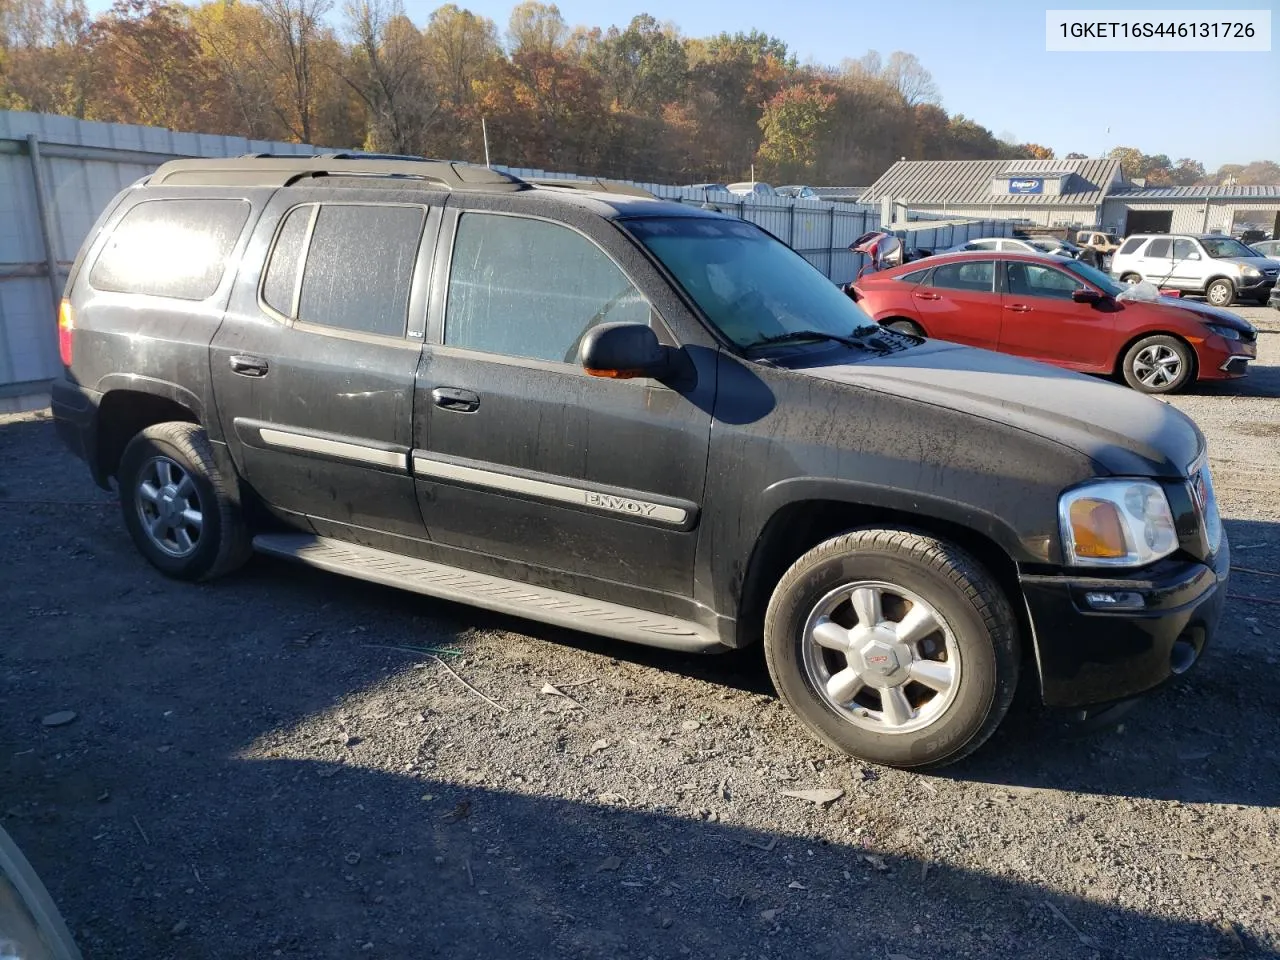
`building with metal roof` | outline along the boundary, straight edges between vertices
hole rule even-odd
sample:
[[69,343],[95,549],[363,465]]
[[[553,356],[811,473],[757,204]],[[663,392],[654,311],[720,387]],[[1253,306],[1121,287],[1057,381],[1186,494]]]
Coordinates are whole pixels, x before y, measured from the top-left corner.
[[938,216],[1013,219],[1031,228],[1096,227],[1118,233],[1153,232],[1234,232],[1242,222],[1251,222],[1276,235],[1280,235],[1280,186],[1215,186],[1161,187],[1136,185],[1125,178],[1118,160],[1117,159],[936,161],[904,160],[895,163],[860,196],[861,201]]

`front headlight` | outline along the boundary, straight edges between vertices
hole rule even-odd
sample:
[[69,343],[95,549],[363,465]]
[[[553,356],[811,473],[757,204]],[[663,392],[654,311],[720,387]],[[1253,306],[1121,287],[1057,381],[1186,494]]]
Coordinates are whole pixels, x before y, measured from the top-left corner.
[[1162,487],[1153,481],[1138,479],[1093,481],[1068,491],[1059,498],[1059,514],[1066,562],[1075,566],[1137,567],[1147,564],[1173,553],[1179,546],[1171,508]]
[[1235,328],[1223,325],[1210,323],[1205,325],[1210,331],[1227,340],[1238,341],[1241,339],[1241,333]]
[[1256,278],[1262,276],[1258,269],[1251,266],[1246,266],[1242,268],[1242,276],[1249,278]]

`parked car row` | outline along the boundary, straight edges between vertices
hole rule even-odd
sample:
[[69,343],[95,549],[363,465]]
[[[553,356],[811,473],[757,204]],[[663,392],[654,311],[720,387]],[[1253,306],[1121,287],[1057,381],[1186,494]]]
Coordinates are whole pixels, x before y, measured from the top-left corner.
[[849,294],[880,324],[906,333],[952,341],[1030,358],[1085,373],[1121,376],[1128,385],[1144,393],[1161,394],[1177,391],[1197,380],[1231,379],[1246,375],[1248,363],[1256,356],[1256,330],[1245,320],[1215,306],[1161,296],[1151,287],[1132,288],[1080,261],[1012,251],[954,253],[866,275],[853,285]]
[[731,183],[704,183],[690,184],[689,188],[709,192],[720,191],[743,197],[784,197],[796,199],[816,199],[819,195],[812,187],[805,185],[786,185],[775,188],[769,184],[755,181]]

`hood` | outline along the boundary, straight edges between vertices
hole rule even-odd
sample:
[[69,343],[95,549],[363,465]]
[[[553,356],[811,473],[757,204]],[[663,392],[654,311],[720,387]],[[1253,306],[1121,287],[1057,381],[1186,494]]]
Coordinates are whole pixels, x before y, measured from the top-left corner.
[[1102,380],[1004,354],[940,341],[930,341],[898,353],[826,363],[833,355],[848,358],[848,351],[824,351],[789,359],[785,366],[793,372],[965,412],[1059,442],[1088,456],[1112,475],[1183,477],[1204,448],[1203,437],[1192,420],[1167,403]]
[[1161,297],[1158,301],[1154,301],[1150,305],[1163,309],[1183,311],[1197,315],[1197,319],[1233,328],[1245,332],[1251,332],[1256,329],[1250,323],[1231,311],[1213,306],[1205,302],[1193,301],[1170,297]]
[[1241,268],[1250,267],[1269,276],[1274,276],[1280,269],[1280,261],[1270,258],[1254,256],[1256,257],[1224,257],[1212,258],[1211,262],[1220,263],[1228,263]]

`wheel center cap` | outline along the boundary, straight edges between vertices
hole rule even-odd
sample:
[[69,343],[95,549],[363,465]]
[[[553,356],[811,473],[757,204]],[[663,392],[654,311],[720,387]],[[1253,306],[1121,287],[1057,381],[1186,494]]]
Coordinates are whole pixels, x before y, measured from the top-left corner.
[[861,663],[861,674],[881,680],[894,680],[904,673],[911,661],[910,651],[888,631],[874,630],[869,640],[856,651]]
[[159,498],[159,513],[166,522],[173,520],[181,511],[182,507],[176,488],[170,485],[161,490]]

